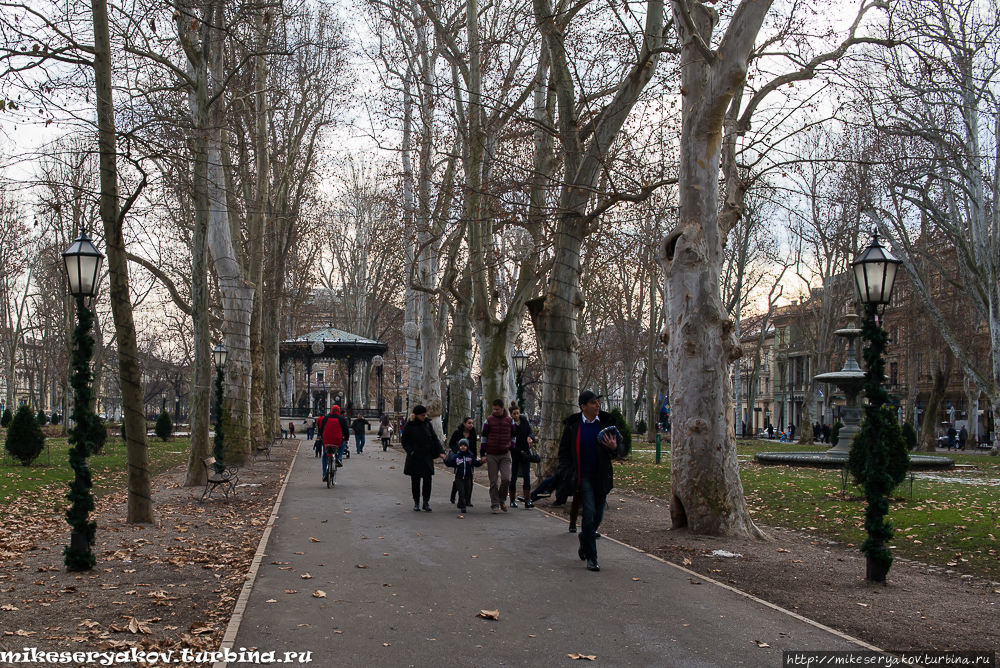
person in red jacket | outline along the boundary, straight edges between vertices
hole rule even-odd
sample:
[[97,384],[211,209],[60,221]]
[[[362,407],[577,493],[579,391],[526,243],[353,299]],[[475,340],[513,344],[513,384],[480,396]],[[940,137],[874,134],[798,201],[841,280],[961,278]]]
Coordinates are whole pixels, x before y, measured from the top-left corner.
[[[342,466],[341,449],[349,434],[349,430],[346,418],[340,415],[340,406],[333,405],[330,413],[322,420],[321,429],[324,448],[327,453],[335,453],[336,463],[338,467]],[[327,457],[323,456],[322,461],[323,481],[326,482],[327,472]]]
[[489,489],[492,513],[507,512],[507,499],[512,469],[511,442],[515,427],[513,421],[505,409],[504,401],[498,398],[493,401],[493,411],[484,423],[481,433],[481,453],[486,461],[490,485]]

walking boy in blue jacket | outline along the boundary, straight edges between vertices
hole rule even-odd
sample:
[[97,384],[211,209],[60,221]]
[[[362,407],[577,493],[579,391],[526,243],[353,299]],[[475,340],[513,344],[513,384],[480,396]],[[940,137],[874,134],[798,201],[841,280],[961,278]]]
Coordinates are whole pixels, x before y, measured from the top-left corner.
[[474,456],[469,450],[469,440],[462,438],[458,444],[459,450],[446,459],[446,465],[455,469],[455,479],[457,488],[458,504],[458,511],[465,513],[467,502],[471,495],[473,480],[474,468],[482,465],[482,461]]

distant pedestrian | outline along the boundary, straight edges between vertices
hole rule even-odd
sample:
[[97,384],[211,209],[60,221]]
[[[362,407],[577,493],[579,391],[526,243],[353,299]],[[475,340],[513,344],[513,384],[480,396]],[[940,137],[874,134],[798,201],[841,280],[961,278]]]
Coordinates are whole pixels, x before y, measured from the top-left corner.
[[432,476],[434,475],[434,459],[445,457],[443,448],[428,418],[426,407],[417,404],[401,435],[401,442],[406,455],[403,473],[411,477],[411,488],[415,511],[421,511],[420,501],[422,496],[423,501],[422,510],[432,512],[429,502],[431,491]]
[[517,508],[516,497],[517,480],[520,475],[522,480],[523,492],[521,498],[526,510],[534,507],[530,497],[530,489],[531,463],[526,457],[534,443],[534,435],[527,417],[522,415],[516,403],[511,403],[511,417],[514,424],[514,444],[511,450],[512,462],[512,471],[509,489],[510,507]]
[[949,451],[957,447],[956,438],[958,433],[955,429],[953,425],[950,425],[947,431],[947,437],[948,449]]
[[487,464],[491,505],[491,511],[495,514],[501,511],[507,512],[507,498],[511,475],[512,460],[510,452],[512,439],[514,432],[514,424],[507,412],[502,399],[497,398],[493,402],[492,413],[484,423],[481,432],[481,449]]
[[790,423],[788,427],[788,441],[790,442],[794,440],[795,434],[795,427],[794,423]]
[[768,439],[772,439],[773,441],[774,435],[774,428],[772,424],[768,424],[767,429]]
[[[474,426],[474,422],[472,417],[465,417],[462,422],[451,436],[449,440],[449,450],[454,453],[459,452],[459,444],[462,440],[466,440],[469,446],[469,450],[473,457],[478,457],[478,434]],[[450,499],[451,503],[455,504],[459,489],[457,478],[452,488]],[[471,487],[465,499],[468,507],[472,507],[471,500]]]
[[828,444],[830,443],[831,429],[830,425],[829,425],[824,422],[821,427],[822,437],[822,442]]
[[355,436],[355,440],[356,450],[358,454],[362,454],[365,444],[365,439],[366,429],[370,429],[371,425],[364,417],[359,415],[353,422],[351,426]]
[[295,426],[294,421],[290,421],[288,430],[289,432],[289,436],[292,440],[296,438],[295,433]]
[[455,469],[455,482],[458,489],[458,511],[465,513],[467,508],[473,485],[474,469],[482,465],[482,461],[469,450],[470,442],[463,438],[458,441],[458,451],[450,453],[445,460],[446,465]]
[[614,420],[611,415],[600,410],[600,396],[590,391],[585,391],[579,397],[580,412],[566,418],[558,452],[559,467],[565,472],[562,487],[573,491],[575,497],[579,495],[582,516],[578,555],[583,560],[587,560],[587,569],[596,572],[600,570],[597,559],[596,534],[603,518],[607,496],[614,486],[612,459],[623,455],[623,445],[620,435],[598,437],[603,430],[614,425]]
[[964,424],[958,434],[958,441],[959,449],[965,450],[968,439],[968,432]]
[[384,453],[388,449],[393,433],[393,428],[390,420],[387,415],[384,415],[380,423],[379,428],[377,433],[381,441]]
[[822,429],[819,423],[817,421],[813,426],[813,442],[816,443],[821,442],[822,436]]

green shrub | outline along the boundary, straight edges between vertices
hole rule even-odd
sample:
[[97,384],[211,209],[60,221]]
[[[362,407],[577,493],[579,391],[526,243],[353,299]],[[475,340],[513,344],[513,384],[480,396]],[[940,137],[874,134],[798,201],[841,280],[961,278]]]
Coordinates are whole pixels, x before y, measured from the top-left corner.
[[624,456],[630,455],[632,444],[632,437],[631,430],[623,415],[618,407],[614,407],[610,412],[615,424],[622,436],[624,447]]
[[154,430],[156,434],[162,441],[166,441],[172,432],[173,426],[170,416],[166,411],[162,411],[156,421]]
[[53,413],[51,417],[51,422],[53,425],[57,425],[61,423],[62,419],[61,415],[58,413]]
[[[909,466],[909,457],[906,443],[897,419],[895,407],[883,406],[881,410],[880,430],[878,437],[884,445],[886,454],[885,462],[886,472],[891,479],[893,488],[904,480]],[[869,430],[866,417],[862,422],[860,430],[854,438],[848,461],[848,469],[857,484],[861,483],[863,471],[868,461],[870,445]]]
[[832,446],[837,446],[839,439],[839,434],[844,425],[839,419],[832,425],[831,432],[830,441]]
[[87,439],[93,443],[92,455],[96,455],[101,453],[106,443],[108,434],[106,422],[98,416],[95,416],[92,423],[92,430]]
[[20,461],[23,466],[28,466],[41,454],[44,449],[45,436],[32,411],[28,405],[22,405],[8,427],[5,443],[5,447],[10,454]]
[[39,410],[36,416],[36,420],[39,426],[45,426],[48,422],[48,417],[43,409],[39,409]]
[[901,430],[903,438],[906,444],[907,450],[912,451],[916,449],[918,442],[918,436],[916,431],[911,422],[907,421],[902,425]]
[[646,421],[644,419],[640,419],[636,426],[636,434],[646,434],[648,429]]
[[6,407],[0,419],[0,427],[7,428],[11,422],[13,418],[11,411],[9,407]]

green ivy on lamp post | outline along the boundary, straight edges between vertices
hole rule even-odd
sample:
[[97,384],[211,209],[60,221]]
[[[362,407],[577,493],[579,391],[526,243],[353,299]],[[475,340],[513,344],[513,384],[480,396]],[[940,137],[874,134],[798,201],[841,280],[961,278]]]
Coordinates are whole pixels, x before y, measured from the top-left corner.
[[227,349],[220,343],[213,351],[213,358],[216,368],[215,394],[216,402],[215,406],[216,418],[213,453],[216,469],[221,472],[224,468],[223,460],[225,436],[223,414],[223,393],[224,371],[228,355]]
[[95,296],[104,255],[99,252],[84,230],[80,235],[63,254],[69,280],[71,294],[75,297],[78,323],[73,333],[74,348],[71,363],[72,372],[71,385],[74,391],[73,426],[69,433],[69,461],[75,475],[66,498],[72,503],[66,514],[66,519],[72,528],[70,544],[63,550],[64,562],[68,571],[90,570],[97,562],[91,547],[96,543],[96,522],[89,520],[89,514],[95,507],[92,490],[92,479],[87,460],[94,448],[93,435],[97,419],[91,407],[93,403],[91,360],[95,342],[90,333],[93,326],[94,318],[87,302]]
[[866,311],[861,335],[865,342],[864,357],[866,368],[864,391],[868,402],[861,431],[856,438],[867,440],[867,457],[860,476],[867,502],[864,525],[869,536],[859,548],[866,556],[866,580],[884,583],[894,558],[885,543],[893,538],[893,525],[885,519],[889,508],[888,495],[894,485],[889,469],[889,449],[887,441],[899,427],[891,423],[895,418],[891,411],[884,411],[883,407],[890,399],[883,386],[885,379],[885,354],[889,337],[878,320],[891,300],[897,269],[902,262],[880,245],[876,228],[871,243],[852,263],[857,291]]

